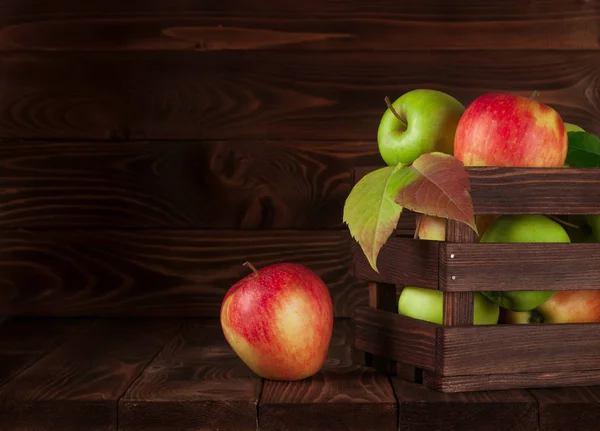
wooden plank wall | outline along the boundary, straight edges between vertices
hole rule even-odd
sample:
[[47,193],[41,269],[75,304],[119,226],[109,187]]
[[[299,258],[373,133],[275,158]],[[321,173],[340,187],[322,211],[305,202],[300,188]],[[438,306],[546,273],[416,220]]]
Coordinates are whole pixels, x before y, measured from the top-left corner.
[[281,261],[302,262],[318,272],[330,287],[337,315],[343,317],[367,300],[366,286],[353,280],[350,270],[349,236],[341,221],[343,202],[351,187],[350,168],[356,165],[381,163],[375,141],[378,122],[385,108],[384,96],[394,99],[412,88],[436,88],[454,95],[466,104],[485,91],[501,90],[526,95],[539,90],[541,100],[557,108],[565,119],[600,134],[600,0],[462,0],[450,3],[433,0],[327,0],[275,1],[271,0],[73,1],[0,0],[0,314],[83,315],[216,316],[224,291],[248,271],[241,265],[246,259],[259,266]]

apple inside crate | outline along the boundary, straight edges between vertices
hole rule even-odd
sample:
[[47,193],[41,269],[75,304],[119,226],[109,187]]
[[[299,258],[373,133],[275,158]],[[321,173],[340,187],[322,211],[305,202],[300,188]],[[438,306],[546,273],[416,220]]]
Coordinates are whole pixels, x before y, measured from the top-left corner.
[[[600,323],[546,323],[473,325],[474,293],[486,291],[600,290],[600,242],[576,243],[522,243],[478,242],[474,230],[461,223],[448,219],[445,241],[424,240],[392,235],[380,250],[377,261],[378,272],[374,271],[357,242],[352,247],[354,277],[369,282],[369,305],[356,308],[354,318],[356,349],[366,352],[374,365],[442,392],[457,392],[520,388],[579,386],[600,384]],[[600,214],[600,168],[532,168],[466,167],[475,215],[529,214],[564,215]],[[415,286],[441,291],[444,299],[442,325],[399,315],[397,290],[404,286]],[[359,167],[354,170],[355,182],[378,167]]]

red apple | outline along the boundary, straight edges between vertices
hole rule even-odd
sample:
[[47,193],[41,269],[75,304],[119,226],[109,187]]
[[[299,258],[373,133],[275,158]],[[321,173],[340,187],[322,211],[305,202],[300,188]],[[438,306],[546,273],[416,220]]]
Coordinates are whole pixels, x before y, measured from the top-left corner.
[[428,240],[445,241],[446,237],[447,220],[446,218],[423,214],[420,214],[420,221],[418,225],[417,237],[424,240]]
[[530,323],[587,323],[600,322],[600,290],[577,290],[573,291],[558,291],[544,303],[531,311],[519,312],[515,312],[505,309],[501,309],[501,315],[500,319],[501,323],[525,324]]
[[488,93],[474,100],[464,112],[457,126],[454,143],[454,155],[467,166],[551,167],[563,167],[567,156],[568,138],[564,123],[561,117],[554,109],[533,99],[511,94],[497,93]]
[[308,268],[300,264],[286,263],[275,264],[258,270],[246,262],[253,272],[233,285],[226,294],[221,305],[220,318],[223,332],[229,345],[249,368],[260,376],[267,379],[288,381],[304,379],[313,375],[320,370],[326,359],[332,334],[334,317],[332,301],[327,287],[321,278]]

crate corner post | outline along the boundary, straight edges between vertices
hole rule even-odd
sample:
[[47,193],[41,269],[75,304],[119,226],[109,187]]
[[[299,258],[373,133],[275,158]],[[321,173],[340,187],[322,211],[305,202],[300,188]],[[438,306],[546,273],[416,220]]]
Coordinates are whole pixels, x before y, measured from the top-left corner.
[[[474,305],[474,291],[463,291],[459,292],[443,290],[443,326],[473,325]],[[448,220],[446,235],[446,243],[471,243],[476,242],[476,234],[474,230],[466,224],[452,220]],[[456,276],[447,273],[447,265],[439,270],[440,284],[442,283],[442,277],[451,280]],[[443,266],[446,258],[454,259],[454,255],[440,257],[440,266]]]
[[[391,312],[395,312],[397,303],[396,286],[395,284],[380,282],[374,282],[370,281],[368,284],[368,306],[374,308],[384,311]],[[370,366],[381,372],[388,374],[394,374],[395,372],[394,360],[365,352],[365,359],[366,365]]]

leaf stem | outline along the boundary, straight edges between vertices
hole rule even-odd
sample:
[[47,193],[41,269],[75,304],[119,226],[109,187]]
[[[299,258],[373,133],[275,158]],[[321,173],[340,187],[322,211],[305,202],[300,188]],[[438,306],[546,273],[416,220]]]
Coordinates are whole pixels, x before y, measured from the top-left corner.
[[414,234],[413,239],[418,239],[419,231],[422,220],[423,214],[421,213],[417,213],[415,230]]

